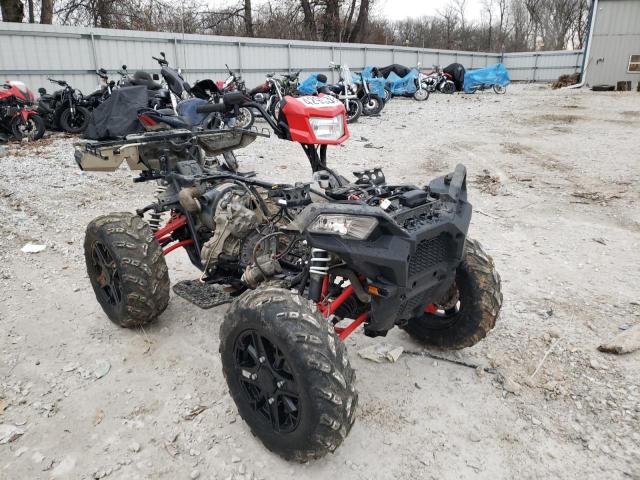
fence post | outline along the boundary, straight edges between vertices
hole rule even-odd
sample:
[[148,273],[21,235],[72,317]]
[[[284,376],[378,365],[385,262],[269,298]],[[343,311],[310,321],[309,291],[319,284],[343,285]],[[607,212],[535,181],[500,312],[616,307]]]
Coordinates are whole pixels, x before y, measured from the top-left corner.
[[363,58],[364,56],[363,68],[367,66],[367,49],[365,46],[363,49]]
[[90,36],[91,46],[93,62],[94,70],[97,70],[98,68],[97,54],[95,46],[95,42],[94,33],[92,32],[91,31]]
[[288,73],[291,73],[292,64],[291,63],[291,43],[288,43],[287,46],[288,50],[287,51],[287,67]]
[[237,44],[237,51],[238,69],[240,74],[242,75],[242,46],[240,41],[238,41]]
[[[174,53],[174,60],[176,65],[180,65],[181,64],[178,53],[178,47],[177,43],[178,41],[177,36],[175,36],[170,40],[172,40]],[[186,65],[181,65],[183,66],[181,67],[186,69]],[[183,64],[185,61],[185,59],[183,59]]]
[[[332,44],[331,49],[331,61],[335,63],[335,48]],[[335,81],[335,69],[331,68],[331,73],[332,83],[336,82]]]
[[540,54],[538,54],[534,53],[534,64],[533,69],[532,82],[535,82],[536,80],[536,73],[538,66],[538,58]]

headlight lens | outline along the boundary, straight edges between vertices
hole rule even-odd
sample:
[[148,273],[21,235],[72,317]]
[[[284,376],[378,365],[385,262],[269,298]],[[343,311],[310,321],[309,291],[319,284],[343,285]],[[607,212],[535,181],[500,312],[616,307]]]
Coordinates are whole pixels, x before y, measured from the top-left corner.
[[344,120],[343,115],[339,115],[332,118],[311,117],[310,121],[315,137],[319,140],[339,140],[344,134]]
[[334,214],[321,214],[315,220],[309,228],[309,233],[331,234],[338,235],[346,239],[364,240],[368,238],[378,224],[378,220],[374,217],[357,216]]

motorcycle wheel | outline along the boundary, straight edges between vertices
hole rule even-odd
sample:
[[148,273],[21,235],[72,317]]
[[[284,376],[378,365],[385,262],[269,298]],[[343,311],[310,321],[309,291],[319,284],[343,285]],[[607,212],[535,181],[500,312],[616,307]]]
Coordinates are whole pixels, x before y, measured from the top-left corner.
[[441,92],[444,94],[451,94],[455,93],[456,90],[454,82],[448,81],[441,86]]
[[236,119],[235,128],[246,129],[250,128],[253,124],[255,119],[255,114],[254,116],[253,110],[245,107],[239,108],[239,113]]
[[384,100],[375,94],[371,94],[367,96],[364,96],[361,100],[363,108],[362,111],[362,115],[368,116],[373,115],[378,115],[382,110],[384,106]]
[[506,92],[506,86],[497,85],[493,85],[493,89],[496,94],[505,94]]
[[279,114],[280,110],[280,105],[281,101],[279,100],[274,100],[270,103],[269,107],[268,112],[277,122]]
[[38,115],[32,115],[25,122],[19,114],[11,121],[11,130],[14,137],[18,140],[26,138],[30,141],[38,140],[43,137],[45,130],[45,124],[43,118]]
[[347,113],[347,123],[355,123],[361,115],[363,110],[363,106],[362,102],[358,99],[349,99],[349,107]]
[[419,89],[414,92],[413,97],[416,101],[424,101],[428,99],[429,97],[429,93],[426,89],[422,88],[424,89]]
[[392,94],[390,90],[386,88],[385,89],[385,94],[384,101],[387,102],[391,100],[392,98]]
[[85,107],[77,106],[75,108],[75,116],[72,112],[70,108],[65,109],[60,116],[60,125],[63,131],[70,133],[79,133],[85,130],[89,122],[91,114]]

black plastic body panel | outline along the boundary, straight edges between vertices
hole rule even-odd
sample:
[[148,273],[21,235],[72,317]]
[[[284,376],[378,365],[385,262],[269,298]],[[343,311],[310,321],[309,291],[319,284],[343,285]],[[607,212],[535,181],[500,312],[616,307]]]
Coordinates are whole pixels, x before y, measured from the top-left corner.
[[[464,188],[456,200],[447,195],[411,210],[403,212],[395,218],[378,208],[359,205],[324,203],[310,205],[296,218],[296,224],[311,246],[326,250],[339,257],[352,269],[365,277],[382,292],[382,296],[372,296],[370,317],[364,331],[370,335],[383,335],[395,325],[416,316],[430,303],[436,303],[445,295],[455,278],[455,272],[463,256],[464,246],[472,211],[471,205],[466,201],[466,192]],[[378,219],[378,226],[367,240],[348,240],[336,235],[308,233],[308,228],[318,215],[324,213],[372,216]],[[445,190],[444,179],[440,187]],[[412,214],[418,219],[413,221]]]

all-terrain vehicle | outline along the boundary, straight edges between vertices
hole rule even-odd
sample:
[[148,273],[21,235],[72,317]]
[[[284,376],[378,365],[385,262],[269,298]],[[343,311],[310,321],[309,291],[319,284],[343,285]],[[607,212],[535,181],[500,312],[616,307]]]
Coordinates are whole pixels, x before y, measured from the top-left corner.
[[[289,460],[308,461],[332,452],[343,442],[354,423],[358,396],[343,340],[362,325],[365,335],[377,338],[397,325],[426,346],[453,350],[474,345],[494,327],[502,302],[500,279],[493,262],[477,242],[466,238],[472,210],[467,200],[465,167],[458,165],[452,174],[436,178],[426,186],[388,184],[380,168],[355,173],[355,181],[349,181],[326,165],[327,146],[343,143],[348,137],[344,105],[332,96],[285,97],[277,119],[239,93],[225,95],[223,103],[200,106],[202,113],[244,106],[258,109],[279,138],[301,143],[312,167],[313,183],[286,184],[267,181],[238,170],[232,150],[245,146],[259,135],[257,131],[235,130],[151,132],[112,142],[82,142],[76,146],[76,160],[83,170],[113,171],[126,159],[130,168],[141,172],[136,181],[159,181],[164,188],[155,200],[135,213],[114,213],[98,217],[87,226],[84,248],[88,275],[99,302],[110,320],[123,327],[139,327],[160,317],[169,302],[169,275],[164,255],[183,247],[192,263],[202,272],[198,280],[176,284],[173,292],[204,308],[231,301],[231,305],[220,327],[220,348],[224,377],[241,416],[267,448]],[[150,226],[144,215],[169,215],[164,227]]]

